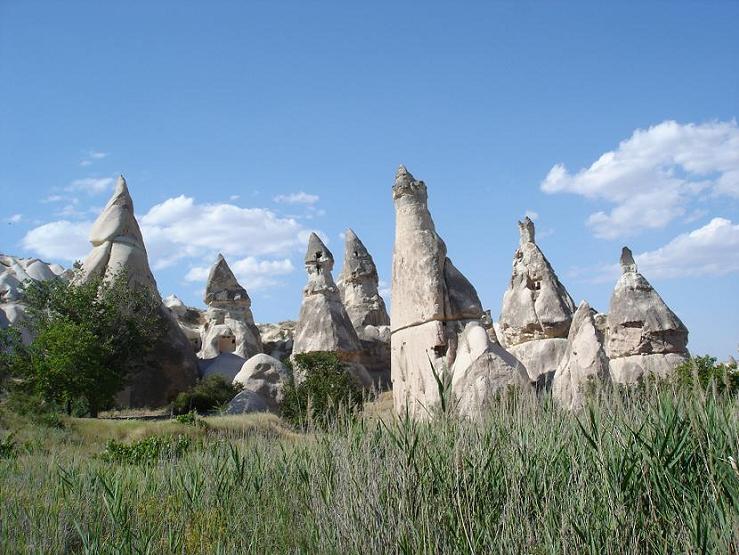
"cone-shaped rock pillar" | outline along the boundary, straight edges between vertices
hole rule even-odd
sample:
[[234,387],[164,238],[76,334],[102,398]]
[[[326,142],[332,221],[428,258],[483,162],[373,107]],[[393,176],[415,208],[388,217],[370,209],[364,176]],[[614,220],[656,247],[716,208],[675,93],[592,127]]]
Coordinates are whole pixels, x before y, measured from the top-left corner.
[[638,270],[630,249],[624,246],[620,260],[622,273],[612,294],[607,321],[608,333],[606,350],[610,360],[611,375],[614,381],[621,383],[631,383],[648,374],[665,377],[689,357],[687,347],[688,331],[682,322],[665,303],[651,285]]
[[345,249],[343,270],[337,284],[344,305],[360,341],[363,353],[362,363],[370,373],[376,385],[382,388],[387,387],[390,382],[390,319],[383,299],[378,290],[379,279],[376,267],[372,257],[362,242],[350,228],[345,234]]
[[572,298],[557,277],[552,267],[535,241],[535,225],[527,216],[523,221],[519,222],[520,244],[514,255],[511,281],[503,299],[503,305],[499,323],[501,332],[500,339],[508,350],[526,366],[530,379],[535,382],[542,376],[552,376],[562,359],[566,348],[566,340],[575,308]]
[[582,407],[588,388],[610,380],[608,359],[605,353],[602,334],[597,330],[594,318],[594,312],[587,302],[583,301],[575,312],[570,328],[565,355],[554,375],[552,385],[552,394],[555,400],[563,407],[572,410],[576,410]]
[[364,386],[370,386],[372,381],[367,371],[359,362],[362,352],[360,341],[344,306],[332,274],[334,259],[331,252],[316,234],[311,233],[304,261],[308,277],[308,282],[303,291],[303,298],[293,344],[293,355],[314,352],[334,352],[344,362],[360,384]]
[[[117,182],[113,196],[93,225],[90,234],[93,249],[84,262],[80,272],[76,279],[83,283],[98,277],[110,279],[122,271],[126,271],[130,287],[145,286],[160,300],[159,292],[149,266],[147,255],[141,232],[134,215],[134,206],[125,180],[121,175]],[[162,339],[141,370],[131,377],[130,384],[119,396],[119,403],[133,407],[162,405],[170,401],[177,393],[190,387],[197,379],[197,361],[190,343],[178,325],[171,311],[161,304],[161,314],[166,328]]]
[[[259,331],[256,327],[251,309],[251,301],[246,291],[239,283],[223,256],[219,254],[209,273],[205,292],[204,301],[208,306],[202,333],[202,349],[200,353],[201,358],[210,359],[225,353],[231,353],[245,360],[263,351]],[[239,372],[240,366],[234,371]],[[234,368],[238,361],[233,364]]]
[[452,382],[453,403],[461,415],[476,416],[496,393],[512,385],[527,386],[527,376],[514,357],[490,341],[483,322],[485,317],[479,298],[472,284],[456,269],[448,258],[445,244],[436,232],[427,204],[427,188],[423,182],[415,179],[402,165],[397,172],[393,192],[396,215],[396,231],[393,258],[391,326],[392,330],[391,365],[395,410],[402,415],[406,410],[415,418],[429,418],[441,405],[441,395],[434,374]]

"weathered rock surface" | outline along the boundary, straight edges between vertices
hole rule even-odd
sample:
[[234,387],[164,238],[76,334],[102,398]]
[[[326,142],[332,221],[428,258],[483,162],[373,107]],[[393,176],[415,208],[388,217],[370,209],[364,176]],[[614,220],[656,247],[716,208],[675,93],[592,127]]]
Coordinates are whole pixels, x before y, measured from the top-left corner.
[[282,360],[291,355],[293,348],[294,338],[297,321],[283,321],[275,324],[268,323],[262,324],[257,324],[260,334],[263,346],[264,353],[269,355],[278,360]]
[[345,252],[343,269],[337,285],[345,308],[360,341],[362,353],[361,361],[372,377],[375,384],[381,387],[387,386],[390,381],[390,319],[383,300],[378,290],[379,278],[375,264],[367,248],[350,228],[345,235]]
[[526,374],[511,355],[490,340],[481,303],[474,288],[447,258],[446,246],[437,233],[427,205],[427,187],[401,166],[397,172],[393,192],[396,215],[396,231],[393,258],[391,367],[395,409],[401,415],[407,410],[415,418],[428,418],[439,406],[441,400],[434,373],[447,379],[451,377],[452,393],[459,411],[464,416],[476,416],[495,395],[511,386],[529,386]]
[[[501,340],[506,348],[520,360],[527,369],[530,380],[537,381],[541,376],[554,375],[564,353],[564,341],[567,337],[575,306],[571,297],[556,275],[551,265],[535,242],[535,225],[527,216],[523,221],[519,222],[520,244],[514,256],[512,276],[509,286],[504,295],[501,315],[499,323],[502,334]],[[526,345],[535,341],[543,341],[549,344]]]
[[562,406],[570,410],[580,409],[583,405],[586,393],[589,387],[598,383],[610,381],[609,364],[603,345],[603,337],[597,328],[594,317],[594,312],[587,303],[583,300],[574,315],[568,337],[565,355],[555,373],[552,384],[552,394],[555,400]]
[[289,380],[290,374],[287,368],[279,361],[265,354],[258,354],[247,360],[233,380],[233,384],[240,383],[245,390],[249,390],[260,395],[271,412],[278,414],[283,398],[283,386]]
[[663,377],[667,375],[678,365],[690,356],[687,348],[688,330],[677,316],[669,308],[647,280],[639,273],[631,251],[625,246],[620,259],[622,274],[616,285],[610,301],[610,307],[607,319],[608,330],[606,351],[611,361],[611,374],[614,381],[621,383],[628,383],[636,381],[644,375],[653,374]]
[[236,395],[229,403],[226,408],[225,413],[231,415],[256,413],[265,412],[269,412],[269,408],[266,401],[262,396],[255,392],[250,390],[243,390]]
[[68,279],[70,274],[57,264],[49,264],[34,258],[23,258],[0,254],[0,328],[6,328],[12,326],[19,328],[24,342],[29,343],[32,339],[29,332],[22,325],[26,318],[25,308],[21,301],[23,284],[30,281],[44,281],[55,278]]
[[[142,286],[148,288],[157,299],[161,299],[148,263],[148,258],[140,229],[134,215],[134,206],[125,181],[121,175],[117,182],[114,194],[92,227],[89,238],[94,248],[83,264],[80,274],[74,278],[84,283],[98,276],[108,280],[121,271],[126,271],[130,286]],[[177,394],[195,383],[197,376],[197,360],[189,341],[180,328],[172,312],[162,304],[161,313],[165,327],[164,336],[155,349],[154,353],[141,370],[131,377],[131,384],[117,397],[120,403],[128,407],[157,406],[165,404]]]
[[246,359],[233,353],[225,352],[215,357],[208,359],[199,359],[199,369],[200,375],[204,378],[214,375],[220,375],[230,384],[235,378],[241,370],[246,360]]
[[204,299],[208,307],[204,317],[205,322],[202,329],[200,357],[206,359],[212,358],[224,353],[234,353],[245,360],[263,351],[259,331],[256,327],[251,309],[251,301],[246,291],[238,282],[223,256],[219,254],[209,273]]
[[310,237],[305,258],[305,265],[308,276],[308,282],[303,291],[303,299],[294,339],[293,355],[314,352],[334,352],[342,362],[347,363],[352,374],[362,386],[368,387],[372,385],[371,377],[359,362],[362,354],[360,341],[342,302],[332,275],[334,263],[333,255],[317,235],[313,233]]

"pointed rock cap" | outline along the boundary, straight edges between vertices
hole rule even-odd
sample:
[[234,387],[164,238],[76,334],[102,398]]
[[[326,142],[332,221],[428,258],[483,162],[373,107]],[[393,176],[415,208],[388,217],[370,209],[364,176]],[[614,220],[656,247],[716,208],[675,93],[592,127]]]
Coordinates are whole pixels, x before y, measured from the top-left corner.
[[306,265],[325,266],[327,261],[333,266],[334,258],[331,252],[317,234],[313,232],[309,238],[308,244],[304,261]]
[[89,239],[94,246],[98,246],[105,242],[114,240],[131,244],[144,249],[143,240],[139,226],[134,215],[134,205],[124,178],[121,174],[118,178],[114,192],[104,209],[91,228]]
[[413,175],[409,172],[405,166],[401,164],[396,172],[395,181],[393,188],[393,198],[397,199],[404,196],[418,196],[423,200],[427,200],[427,189],[424,182],[415,179]]
[[518,222],[520,237],[520,243],[522,246],[527,243],[535,243],[535,226],[533,221],[527,216],[523,220]]
[[632,252],[628,247],[624,246],[620,257],[620,265],[623,273],[637,272],[638,270]]
[[241,286],[226,261],[222,254],[219,253],[216,261],[210,270],[207,281],[204,302],[209,305],[240,304],[245,304],[250,307],[251,302],[246,290]]
[[362,275],[376,273],[376,267],[372,258],[365,246],[352,229],[348,229],[345,233],[345,241],[344,264],[343,274],[347,277],[350,275]]

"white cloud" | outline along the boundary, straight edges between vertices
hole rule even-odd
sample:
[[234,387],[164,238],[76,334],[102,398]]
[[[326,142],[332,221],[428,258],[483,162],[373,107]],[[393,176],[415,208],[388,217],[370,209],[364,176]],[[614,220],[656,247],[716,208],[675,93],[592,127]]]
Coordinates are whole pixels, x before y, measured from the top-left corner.
[[526,210],[524,215],[533,221],[537,220],[539,218],[539,214],[537,212],[530,210]]
[[65,188],[66,191],[71,192],[81,191],[92,195],[99,194],[103,192],[111,190],[115,181],[115,177],[93,178],[91,177],[74,180],[70,185]]
[[92,222],[88,221],[80,222],[72,222],[65,220],[61,220],[42,225],[29,231],[22,240],[23,247],[35,253],[44,259],[64,261],[72,261],[84,258],[92,248],[87,237]]
[[[635,259],[639,269],[647,278],[672,278],[706,276],[721,276],[739,272],[739,224],[735,224],[727,219],[717,217],[698,229],[678,235],[665,245],[657,249],[636,254]],[[597,268],[574,268],[567,274],[573,277],[588,277],[595,282],[610,282],[616,280],[620,272],[619,265],[615,263]]]
[[[292,261],[288,258],[272,260],[260,260],[254,256],[244,258],[227,262],[243,287],[250,291],[268,288],[279,283],[275,277],[292,273],[295,269]],[[191,268],[185,276],[186,280],[192,282],[206,282],[210,266],[197,266]]]
[[301,191],[296,193],[278,195],[273,198],[274,202],[288,204],[304,204],[311,205],[317,203],[321,198],[317,195],[309,194]]
[[19,213],[16,213],[7,218],[6,221],[11,224],[15,224],[21,222],[23,218],[23,215]]
[[56,195],[50,195],[41,200],[42,203],[51,203],[63,201],[65,197],[61,196],[63,195],[58,195],[54,194]]
[[589,167],[572,174],[561,164],[554,165],[541,184],[541,189],[548,193],[569,192],[614,205],[610,212],[599,210],[590,215],[587,222],[597,237],[610,239],[632,235],[644,230],[662,228],[676,218],[686,215],[692,202],[712,196],[724,195],[739,198],[739,127],[735,121],[698,124],[679,124],[673,121],[666,121],[645,130],[636,130],[631,137],[621,142],[616,150],[605,153]]
[[92,150],[87,153],[86,157],[80,162],[80,166],[86,167],[92,165],[95,161],[100,160],[107,157],[109,153],[98,151]]

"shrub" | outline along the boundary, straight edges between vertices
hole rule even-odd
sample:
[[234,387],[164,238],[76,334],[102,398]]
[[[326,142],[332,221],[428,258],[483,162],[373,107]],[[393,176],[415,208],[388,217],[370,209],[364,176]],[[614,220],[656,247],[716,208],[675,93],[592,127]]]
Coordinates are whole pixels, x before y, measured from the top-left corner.
[[295,356],[295,365],[304,378],[297,384],[293,378],[285,385],[281,416],[294,425],[303,428],[311,422],[324,426],[334,421],[342,409],[351,415],[362,408],[363,400],[362,392],[334,353],[326,352],[299,354]]
[[739,393],[739,370],[723,364],[717,364],[717,359],[708,355],[694,357],[677,367],[672,378],[673,383],[681,388],[692,389],[697,386],[704,390],[715,387],[716,393],[721,394],[735,395]]
[[109,440],[104,451],[100,454],[100,458],[107,462],[140,465],[154,464],[163,459],[171,460],[180,458],[188,449],[191,443],[190,439],[185,436],[170,437],[153,436],[137,441],[131,444],[126,444],[113,439]]
[[179,423],[185,425],[197,427],[207,427],[205,420],[199,417],[195,411],[192,411],[187,413],[178,415],[174,417],[174,420]]
[[230,401],[241,391],[242,387],[240,384],[231,384],[223,377],[219,375],[212,375],[205,378],[187,391],[179,393],[172,405],[172,412],[176,415],[184,415],[194,411],[200,414],[206,414],[223,405]]
[[12,433],[3,438],[0,438],[0,459],[11,459],[17,457],[17,446]]

